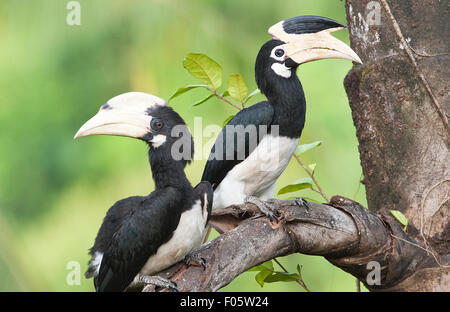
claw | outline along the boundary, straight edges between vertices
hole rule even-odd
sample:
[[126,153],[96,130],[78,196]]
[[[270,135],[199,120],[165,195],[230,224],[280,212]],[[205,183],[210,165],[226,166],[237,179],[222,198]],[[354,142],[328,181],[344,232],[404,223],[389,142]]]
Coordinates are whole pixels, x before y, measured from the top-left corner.
[[294,200],[296,201],[297,205],[302,206],[303,206],[307,209],[308,209],[309,211],[310,207],[308,203],[305,199],[298,197],[300,198],[295,198]]
[[160,287],[166,288],[172,290],[176,292],[180,292],[178,291],[176,282],[173,281],[159,276],[138,275],[137,280],[138,283],[141,283],[145,285],[154,285]]
[[269,211],[267,214],[267,215],[269,218],[270,222],[274,222],[272,221],[275,220],[277,224],[279,221],[278,216],[275,214]]
[[310,207],[307,201],[304,199],[300,197],[297,198],[284,200],[280,199],[274,199],[276,198],[270,199],[266,202],[273,204],[278,204],[276,205],[280,206],[297,205],[301,207],[302,206],[306,208],[306,209],[310,209]]
[[257,206],[260,211],[265,215],[266,215],[272,223],[274,219],[277,223],[279,222],[279,218],[280,213],[279,211],[270,201],[266,202],[256,197],[252,196],[248,196],[245,200],[246,203],[251,203]]
[[204,267],[203,268],[203,270],[205,270],[207,265],[207,263],[206,259],[200,256],[198,252],[198,250],[194,250],[184,258],[184,263],[188,266],[195,265]]

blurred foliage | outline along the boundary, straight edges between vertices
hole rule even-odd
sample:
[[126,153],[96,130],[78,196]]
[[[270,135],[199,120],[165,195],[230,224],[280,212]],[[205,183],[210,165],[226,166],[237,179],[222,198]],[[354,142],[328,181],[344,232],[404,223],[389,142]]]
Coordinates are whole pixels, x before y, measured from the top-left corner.
[[[81,26],[66,25],[66,1],[42,0],[5,0],[0,2],[0,35],[2,39],[0,53],[0,143],[2,147],[0,170],[0,290],[79,291],[93,290],[92,281],[81,278],[81,285],[69,285],[66,280],[68,261],[78,261],[84,274],[88,259],[87,251],[91,246],[107,209],[116,201],[127,196],[149,194],[153,189],[144,143],[135,140],[115,137],[91,137],[73,141],[73,136],[78,128],[110,98],[126,91],[144,91],[167,99],[191,78],[181,65],[187,52],[208,54],[224,66],[224,78],[239,71],[249,84],[249,90],[254,90],[253,66],[259,47],[268,40],[267,29],[271,25],[290,16],[311,14],[325,16],[345,23],[344,1],[300,0],[270,1],[248,0],[159,0],[97,1],[81,0]],[[301,143],[324,141],[323,146],[308,153],[302,159],[306,164],[316,163],[315,174],[327,195],[340,194],[366,204],[364,190],[360,185],[361,171],[355,131],[342,81],[352,64],[342,60],[326,60],[302,65],[298,71],[307,99],[307,120]],[[208,93],[200,88],[172,101],[171,105],[182,115],[194,133],[197,153],[208,152],[215,139],[201,136],[200,130],[193,127],[195,117],[201,116],[203,127],[212,124],[221,125],[235,110],[214,97],[198,109],[190,105]],[[279,260],[293,273],[298,262],[302,265],[302,277],[312,291],[355,291],[354,278],[331,265],[320,257],[293,255]],[[224,289],[230,291],[261,291],[251,272],[243,274]],[[278,182],[277,190],[305,175],[294,160]],[[187,168],[187,174],[193,185],[199,181],[205,161],[204,157]],[[303,291],[296,283],[271,283],[264,286],[264,291]],[[296,195],[320,199],[309,190],[300,190]],[[348,43],[348,32],[342,31],[335,35]],[[250,100],[247,106],[264,98],[259,94]]]

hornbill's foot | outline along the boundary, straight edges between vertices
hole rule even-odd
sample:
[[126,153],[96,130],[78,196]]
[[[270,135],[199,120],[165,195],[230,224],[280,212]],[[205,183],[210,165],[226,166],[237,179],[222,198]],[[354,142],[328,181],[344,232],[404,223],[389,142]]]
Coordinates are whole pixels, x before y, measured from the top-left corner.
[[259,210],[269,218],[271,222],[274,220],[277,222],[279,222],[278,218],[280,214],[279,210],[277,209],[275,205],[270,202],[266,202],[256,197],[252,196],[248,196],[244,199],[245,203],[251,203],[257,206]]
[[177,285],[174,281],[158,276],[151,276],[138,274],[135,279],[134,281],[135,283],[143,286],[144,287],[147,285],[152,285],[160,287],[169,289],[173,291],[178,292]]
[[309,204],[308,203],[305,199],[299,197],[297,198],[284,200],[280,199],[277,199],[273,198],[266,201],[279,206],[286,206],[297,205],[301,207],[304,207],[309,210],[310,208]]
[[205,270],[207,265],[206,260],[205,258],[201,257],[199,253],[199,249],[195,249],[197,250],[193,250],[192,252],[185,256],[184,260],[183,260],[186,265],[189,266],[193,266],[191,265],[198,266],[202,266],[203,268],[203,270]]

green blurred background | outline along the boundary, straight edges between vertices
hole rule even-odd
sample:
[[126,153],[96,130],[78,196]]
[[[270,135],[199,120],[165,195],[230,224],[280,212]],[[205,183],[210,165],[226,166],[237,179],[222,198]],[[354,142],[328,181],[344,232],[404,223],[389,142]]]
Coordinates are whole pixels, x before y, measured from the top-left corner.
[[[129,91],[144,91],[167,99],[177,88],[196,81],[183,69],[182,60],[188,52],[205,53],[222,65],[225,76],[238,72],[245,77],[251,90],[255,89],[253,67],[257,52],[263,43],[268,40],[267,28],[280,20],[297,15],[321,15],[346,23],[344,1],[306,0],[263,1],[259,0],[175,0],[133,1],[81,0],[81,26],[69,26],[66,22],[68,1],[40,0],[5,0],[0,2],[0,145],[2,150],[0,164],[0,291],[93,291],[93,282],[81,276],[80,285],[70,285],[67,281],[71,262],[79,263],[83,275],[89,259],[87,252],[92,245],[97,231],[108,208],[117,200],[132,195],[147,195],[153,187],[144,143],[127,138],[100,136],[73,140],[74,132],[111,97]],[[324,140],[321,146],[305,154],[302,159],[306,164],[317,163],[316,175],[327,196],[339,194],[366,204],[364,188],[360,183],[361,173],[356,136],[346,95],[342,81],[352,64],[343,60],[324,60],[303,65],[298,70],[307,98],[307,120],[301,143]],[[322,258],[297,254],[279,260],[293,273],[298,262],[303,266],[303,279],[312,291],[356,291],[355,279]],[[203,127],[212,124],[221,125],[228,116],[235,113],[233,108],[215,99],[193,109],[189,105],[205,95],[204,91],[195,90],[174,100],[170,103],[184,118],[193,132],[194,117],[203,116]],[[230,291],[304,291],[297,283],[266,284],[262,289],[254,280],[255,272],[244,273],[224,289]],[[307,175],[294,160],[278,181],[277,189]],[[205,160],[197,160],[187,168],[187,174],[193,185],[199,182]],[[198,153],[202,142],[209,151],[208,139],[199,132],[194,134]],[[315,192],[303,191],[295,195],[320,199]],[[335,36],[348,43],[348,31],[342,31]],[[251,101],[255,103],[264,98],[260,95]]]

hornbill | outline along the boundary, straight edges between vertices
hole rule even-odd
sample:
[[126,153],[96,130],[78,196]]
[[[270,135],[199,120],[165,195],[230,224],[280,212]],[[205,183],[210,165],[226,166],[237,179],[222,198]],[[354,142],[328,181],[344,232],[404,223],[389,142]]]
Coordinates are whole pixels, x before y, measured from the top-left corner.
[[[332,36],[331,33],[346,27],[331,19],[315,16],[299,16],[284,20],[271,27],[268,32],[273,38],[262,46],[256,58],[255,75],[257,86],[268,99],[242,110],[231,119],[219,135],[213,147],[202,176],[202,181],[210,181],[214,190],[213,209],[249,202],[253,203],[266,215],[277,220],[278,212],[274,204],[277,200],[273,199],[276,181],[288,164],[297,146],[304,126],[306,105],[304,93],[296,72],[299,65],[311,61],[329,58],[339,58],[361,63],[360,59],[353,50],[344,43]],[[296,199],[295,203],[307,206],[307,202],[302,199]]]
[[139,92],[130,92],[115,97],[106,102],[95,116],[86,122],[76,134],[75,138],[99,134],[131,137],[145,141],[149,147],[148,156],[156,189],[147,196],[135,196],[120,200],[109,209],[98,232],[94,245],[89,251],[92,256],[85,277],[93,277],[96,291],[123,291],[131,284],[149,284],[176,289],[173,282],[156,276],[150,276],[184,259],[188,264],[193,260],[205,266],[204,259],[198,257],[194,249],[200,246],[203,239],[212,205],[213,190],[209,182],[201,182],[193,189],[184,172],[185,165],[193,158],[193,141],[185,122],[177,113],[167,106],[165,101],[155,96]]

